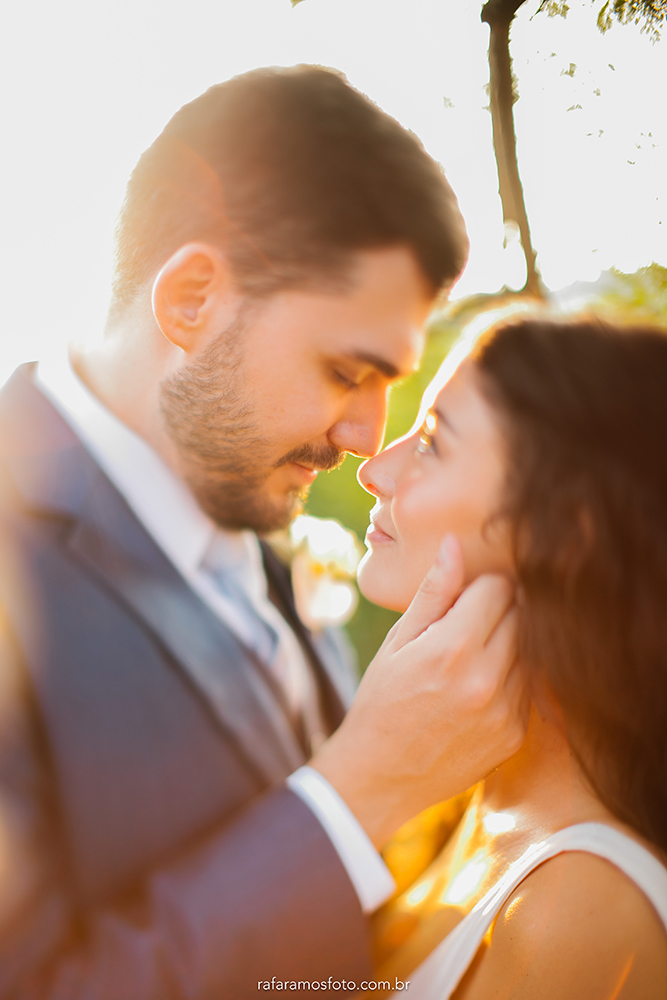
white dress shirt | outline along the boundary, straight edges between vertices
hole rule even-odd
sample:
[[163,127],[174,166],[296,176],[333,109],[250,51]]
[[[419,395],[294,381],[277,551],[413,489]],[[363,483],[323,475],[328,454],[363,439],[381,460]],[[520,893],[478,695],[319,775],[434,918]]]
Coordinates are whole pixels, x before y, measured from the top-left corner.
[[[316,733],[319,722],[317,697],[313,676],[294,633],[269,599],[258,538],[252,531],[230,532],[218,528],[203,512],[187,487],[150,446],[100,403],[64,360],[39,364],[36,382],[87,448],[159,547],[190,586],[207,605],[243,643],[264,657],[266,636],[260,636],[246,605],[221,591],[211,570],[212,553],[216,564],[232,574],[253,610],[275,633],[284,655],[275,658],[282,675],[277,676],[289,705],[303,712],[311,733]],[[309,806],[324,828],[352,882],[365,913],[371,913],[394,893],[395,883],[384,862],[356,818],[332,786],[314,769],[305,765],[288,777],[287,785]]]

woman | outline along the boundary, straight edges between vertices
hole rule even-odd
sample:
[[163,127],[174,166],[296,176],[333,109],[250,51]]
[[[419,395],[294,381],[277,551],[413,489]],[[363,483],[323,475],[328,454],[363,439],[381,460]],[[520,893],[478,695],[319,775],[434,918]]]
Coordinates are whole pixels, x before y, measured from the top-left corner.
[[456,832],[424,876],[379,919],[378,935],[395,948],[378,973],[379,980],[408,980],[410,1000],[489,1000],[501,997],[580,1000],[665,1000],[667,991],[667,589],[667,336],[651,329],[617,329],[597,321],[559,322],[528,319],[499,327],[486,338],[438,393],[421,429],[366,463],[359,472],[362,485],[377,498],[359,579],[363,594],[375,602],[400,611],[407,607],[447,532],[458,536],[468,581],[486,571],[507,574],[518,585],[519,651],[533,702],[526,745],[477,789]]

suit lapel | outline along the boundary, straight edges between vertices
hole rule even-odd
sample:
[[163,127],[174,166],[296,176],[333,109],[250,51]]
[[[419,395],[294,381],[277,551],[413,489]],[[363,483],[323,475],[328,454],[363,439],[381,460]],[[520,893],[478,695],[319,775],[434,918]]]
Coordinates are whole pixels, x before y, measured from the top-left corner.
[[304,762],[303,754],[279,703],[264,678],[262,668],[252,653],[241,644],[186,584],[159,550],[149,564],[144,564],[90,524],[79,521],[69,540],[69,549],[89,573],[105,583],[143,622],[189,676],[226,728],[237,740],[247,758],[272,785],[278,783]]
[[245,648],[194,593],[135,517],[126,503],[54,408],[21,372],[5,388],[0,406],[0,423],[13,447],[5,460],[14,481],[30,506],[69,517],[74,523],[67,543],[70,554],[87,573],[103,583],[152,633],[167,650],[212,709],[224,729],[235,738],[246,758],[270,785],[276,784],[304,761],[304,755],[256,657]]

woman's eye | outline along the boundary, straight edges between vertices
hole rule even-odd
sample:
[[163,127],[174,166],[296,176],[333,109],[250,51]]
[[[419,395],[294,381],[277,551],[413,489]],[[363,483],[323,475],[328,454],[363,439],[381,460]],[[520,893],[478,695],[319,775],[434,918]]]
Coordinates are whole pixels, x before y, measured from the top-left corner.
[[419,443],[416,450],[420,453],[435,452],[434,446],[433,437],[422,428],[420,435]]
[[420,434],[419,443],[416,450],[420,453],[436,453],[434,435],[436,424],[436,419],[434,414],[428,414],[420,430]]

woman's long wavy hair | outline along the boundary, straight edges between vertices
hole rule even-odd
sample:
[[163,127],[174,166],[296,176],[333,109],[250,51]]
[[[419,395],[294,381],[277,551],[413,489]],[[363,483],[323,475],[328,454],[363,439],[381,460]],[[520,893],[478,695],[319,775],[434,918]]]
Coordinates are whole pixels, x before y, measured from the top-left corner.
[[526,319],[498,327],[474,353],[485,394],[504,420],[510,456],[505,511],[511,527],[517,576],[524,596],[520,611],[520,656],[530,669],[546,679],[561,706],[570,744],[597,796],[615,815],[667,852],[667,334],[649,327],[617,328],[598,320],[559,321]]

